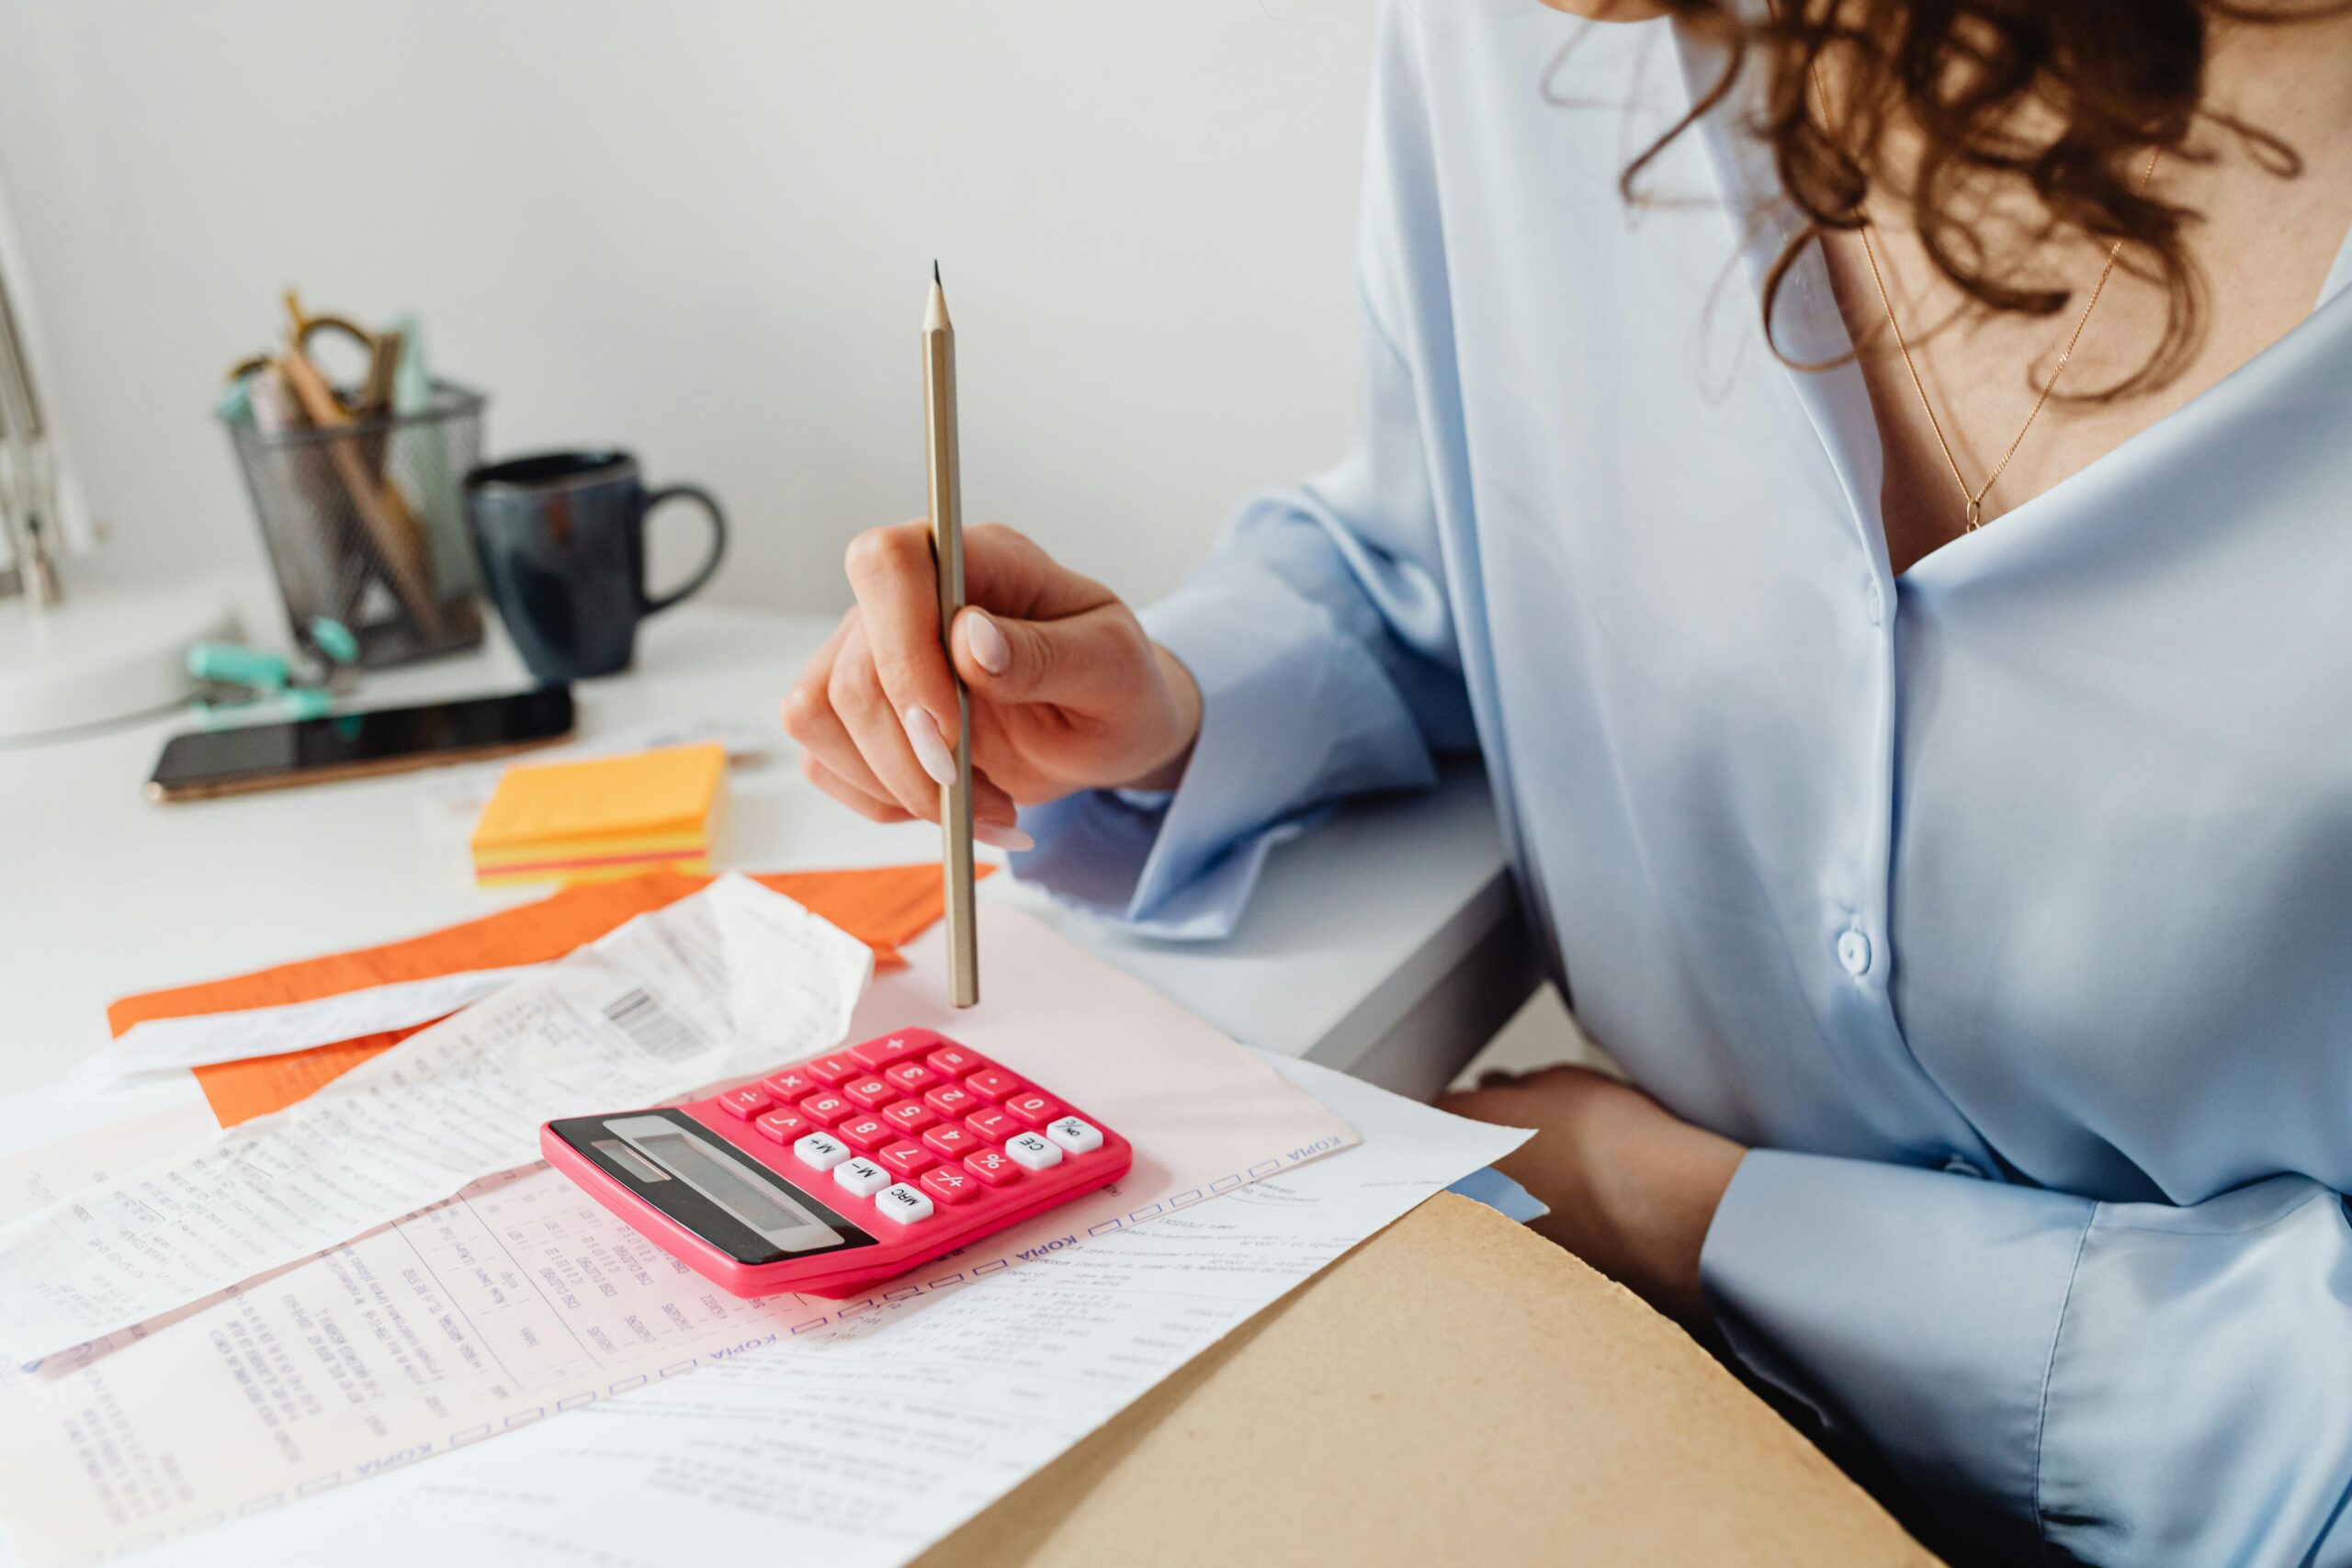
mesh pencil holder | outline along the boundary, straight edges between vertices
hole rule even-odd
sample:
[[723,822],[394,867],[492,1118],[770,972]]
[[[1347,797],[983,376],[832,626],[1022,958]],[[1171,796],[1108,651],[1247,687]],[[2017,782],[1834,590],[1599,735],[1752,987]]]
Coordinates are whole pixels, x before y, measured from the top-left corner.
[[435,382],[431,401],[422,410],[328,428],[302,424],[265,430],[245,411],[222,415],[242,468],[295,635],[308,644],[314,619],[340,622],[356,641],[360,666],[378,669],[475,646],[483,636],[478,572],[465,522],[461,480],[481,457],[485,398],[454,383]]

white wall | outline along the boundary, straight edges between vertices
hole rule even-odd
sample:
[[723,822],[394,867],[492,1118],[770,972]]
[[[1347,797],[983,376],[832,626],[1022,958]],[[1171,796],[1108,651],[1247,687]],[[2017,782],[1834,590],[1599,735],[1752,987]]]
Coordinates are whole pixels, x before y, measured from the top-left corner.
[[[153,572],[259,556],[257,537],[209,400],[227,363],[263,345],[288,282],[313,306],[374,317],[420,310],[438,367],[491,391],[492,452],[613,440],[639,449],[651,476],[703,479],[731,504],[738,548],[716,592],[728,599],[818,608],[842,603],[840,548],[857,529],[923,511],[917,333],[930,259],[941,258],[959,330],[967,513],[1021,523],[1077,565],[1142,598],[1172,584],[1249,488],[1317,467],[1338,453],[1351,417],[1350,235],[1368,54],[1370,0],[707,0],[660,5],[604,0],[0,0],[0,157],[62,384],[52,389],[117,558]],[[686,516],[656,559],[680,570],[697,534]]]

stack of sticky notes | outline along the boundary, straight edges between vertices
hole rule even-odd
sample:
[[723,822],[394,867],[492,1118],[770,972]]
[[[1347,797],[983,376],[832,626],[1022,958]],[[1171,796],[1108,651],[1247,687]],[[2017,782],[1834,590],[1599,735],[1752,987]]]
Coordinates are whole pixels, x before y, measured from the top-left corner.
[[572,761],[509,768],[480,818],[470,843],[477,883],[484,887],[542,882],[579,883],[611,879],[655,869],[696,873],[707,871],[710,844],[724,806],[725,748],[702,743]]

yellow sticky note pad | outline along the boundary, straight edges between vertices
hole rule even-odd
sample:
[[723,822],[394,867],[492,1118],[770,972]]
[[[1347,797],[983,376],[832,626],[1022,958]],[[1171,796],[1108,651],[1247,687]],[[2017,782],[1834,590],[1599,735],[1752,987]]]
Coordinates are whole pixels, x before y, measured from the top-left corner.
[[695,871],[707,867],[710,839],[723,806],[726,757],[723,746],[706,743],[611,757],[509,768],[481,815],[470,843],[478,879],[486,886],[526,882],[589,880],[657,867]]

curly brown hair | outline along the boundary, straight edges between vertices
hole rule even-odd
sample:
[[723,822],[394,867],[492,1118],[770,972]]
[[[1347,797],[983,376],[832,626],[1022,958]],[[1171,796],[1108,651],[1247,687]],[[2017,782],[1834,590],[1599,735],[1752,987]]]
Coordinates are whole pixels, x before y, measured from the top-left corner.
[[[1774,0],[1762,16],[1742,0],[1660,0],[1678,24],[1724,51],[1724,69],[1687,114],[1623,171],[1624,194],[1638,200],[1640,175],[1667,145],[1731,98],[1742,72],[1759,62],[1766,73],[1751,131],[1773,148],[1781,184],[1804,220],[1771,269],[1763,301],[1768,330],[1781,285],[1804,248],[1823,233],[1863,228],[1865,200],[1875,193],[1910,220],[1933,266],[1976,304],[1991,311],[2051,316],[2067,308],[2073,291],[2037,270],[2023,254],[1996,254],[1968,216],[1996,185],[2023,186],[2040,206],[2034,242],[2080,235],[2120,245],[2122,266],[2162,286],[2169,302],[2165,332],[2144,363],[2119,382],[2076,398],[2112,398],[2161,386],[2185,368],[2200,343],[2202,280],[2183,236],[2197,214],[2142,189],[2142,172],[2152,156],[2210,158],[2190,138],[2201,125],[2239,140],[2266,168],[2286,176],[2301,172],[2301,159],[2281,139],[2205,103],[2205,72],[2215,22],[2285,23],[2343,13],[2348,1],[2267,6],[2232,0]],[[1835,120],[1818,88],[1825,66],[1838,85]]]

